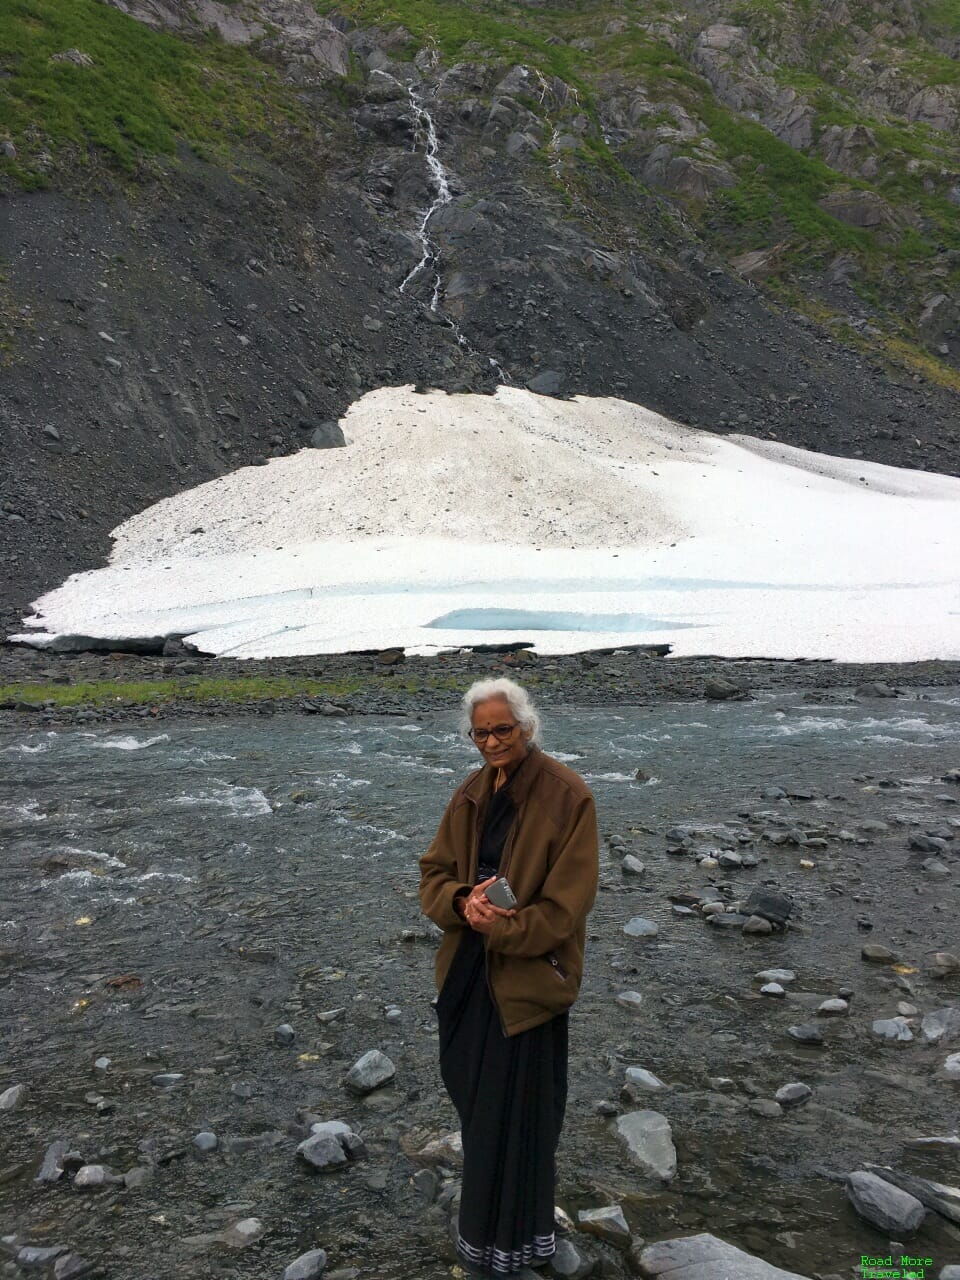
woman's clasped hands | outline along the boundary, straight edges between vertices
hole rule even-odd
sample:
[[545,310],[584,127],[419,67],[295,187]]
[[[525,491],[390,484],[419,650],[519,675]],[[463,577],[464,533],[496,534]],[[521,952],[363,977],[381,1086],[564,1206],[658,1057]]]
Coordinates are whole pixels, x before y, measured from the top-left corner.
[[464,920],[474,930],[483,934],[489,933],[497,917],[513,917],[516,913],[516,909],[504,909],[490,902],[486,897],[485,890],[496,881],[497,877],[493,876],[476,885],[472,891],[463,899],[462,912]]

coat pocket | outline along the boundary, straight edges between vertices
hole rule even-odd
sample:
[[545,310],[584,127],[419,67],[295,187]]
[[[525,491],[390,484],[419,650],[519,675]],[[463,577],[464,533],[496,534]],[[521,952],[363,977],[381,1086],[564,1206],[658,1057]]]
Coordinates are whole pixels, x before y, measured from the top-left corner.
[[555,952],[550,952],[545,957],[553,969],[554,972],[560,981],[566,981],[569,975],[561,963]]

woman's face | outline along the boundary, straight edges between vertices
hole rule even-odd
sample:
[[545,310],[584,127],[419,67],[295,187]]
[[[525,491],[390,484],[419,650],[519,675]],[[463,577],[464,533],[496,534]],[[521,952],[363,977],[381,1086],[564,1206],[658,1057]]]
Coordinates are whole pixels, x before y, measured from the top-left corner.
[[[529,738],[516,721],[508,703],[505,698],[498,697],[476,704],[472,716],[472,734],[475,744],[487,762],[496,768],[510,772],[522,762],[528,752]],[[484,732],[492,730],[504,730],[502,736],[492,733],[484,739]]]

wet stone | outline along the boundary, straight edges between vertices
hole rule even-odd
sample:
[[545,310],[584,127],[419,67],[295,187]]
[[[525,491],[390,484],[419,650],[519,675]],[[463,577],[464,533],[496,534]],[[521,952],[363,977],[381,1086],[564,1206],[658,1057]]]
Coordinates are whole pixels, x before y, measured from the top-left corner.
[[19,1107],[27,1095],[27,1086],[23,1084],[17,1084],[6,1089],[0,1095],[0,1112],[7,1112],[12,1111]]
[[914,1039],[913,1034],[906,1022],[901,1016],[890,1019],[880,1019],[872,1021],[871,1030],[874,1036],[880,1039],[896,1042],[908,1043]]
[[925,1208],[919,1200],[889,1183],[872,1173],[860,1171],[849,1174],[847,1180],[847,1195],[858,1214],[880,1230],[895,1235],[910,1234],[920,1226],[926,1214]]
[[94,1265],[75,1253],[66,1253],[55,1261],[53,1271],[54,1280],[80,1280],[80,1277],[86,1276],[92,1272]]
[[775,1101],[785,1108],[793,1108],[804,1105],[812,1095],[812,1089],[807,1085],[801,1082],[791,1082],[780,1087],[775,1094]]
[[777,1101],[769,1099],[762,1099],[758,1098],[751,1100],[748,1104],[748,1108],[751,1112],[764,1118],[778,1118],[782,1113],[782,1107]]
[[284,1023],[276,1027],[273,1034],[274,1042],[281,1047],[291,1047],[295,1042],[296,1037],[294,1029],[290,1024]]
[[171,1088],[181,1083],[185,1078],[184,1073],[158,1073],[152,1077],[151,1083],[158,1088]]
[[642,876],[646,870],[645,864],[633,854],[626,854],[621,861],[621,870],[627,875]]
[[350,1069],[343,1081],[344,1086],[349,1092],[362,1096],[388,1083],[395,1077],[396,1069],[392,1061],[379,1050],[370,1050],[359,1058]]
[[749,935],[766,935],[773,932],[773,926],[770,921],[761,916],[753,915],[747,919],[742,928],[743,933]]
[[942,1068],[945,1075],[949,1080],[954,1080],[960,1082],[960,1052],[949,1055],[946,1059]]
[[667,1182],[671,1181],[677,1172],[677,1158],[669,1122],[665,1116],[653,1111],[641,1110],[622,1115],[616,1121],[616,1130],[633,1161],[643,1173]]
[[651,1091],[658,1091],[666,1088],[665,1084],[653,1073],[641,1067],[629,1067],[625,1069],[625,1078],[627,1082],[638,1088]]
[[321,1275],[327,1264],[327,1255],[324,1250],[318,1248],[307,1252],[301,1255],[286,1267],[283,1274],[283,1280],[314,1280]]
[[652,920],[638,916],[630,919],[623,927],[623,931],[628,937],[643,939],[656,937],[659,933],[659,926]]
[[64,1141],[56,1141],[48,1146],[35,1181],[43,1183],[55,1183],[64,1175],[64,1160],[70,1145]]
[[821,1017],[835,1017],[844,1016],[849,1013],[849,1005],[846,1000],[838,998],[832,998],[824,1001],[820,1004],[817,1010],[817,1015]]
[[300,1143],[297,1149],[297,1155],[314,1169],[323,1172],[331,1171],[347,1163],[348,1158],[343,1146],[337,1137],[331,1134],[320,1133],[314,1135]]
[[610,1244],[624,1246],[629,1243],[631,1234],[620,1205],[611,1205],[593,1209],[579,1211],[577,1221],[580,1230],[588,1234],[594,1235]]
[[795,1040],[802,1044],[823,1045],[823,1034],[816,1025],[808,1023],[795,1025],[788,1028],[788,1034]]
[[795,971],[790,969],[769,969],[758,972],[754,976],[754,980],[759,982],[770,983],[788,984],[795,981],[797,976]]
[[109,1167],[98,1164],[89,1164],[82,1167],[78,1170],[74,1178],[74,1186],[82,1188],[96,1188],[113,1183],[115,1179]]
[[556,1251],[550,1261],[547,1273],[558,1280],[582,1280],[594,1271],[594,1260],[584,1255],[573,1241],[561,1236],[556,1240]]
[[47,1247],[26,1246],[19,1249],[16,1256],[17,1265],[27,1268],[47,1266],[66,1251],[66,1246],[59,1245]]
[[743,930],[743,926],[747,924],[750,917],[741,913],[721,910],[710,914],[707,918],[708,924],[716,928]]
[[951,1006],[943,1008],[932,1010],[924,1015],[921,1021],[921,1030],[924,1040],[929,1043],[950,1042],[960,1036],[960,1008]]
[[210,1131],[200,1131],[193,1138],[193,1145],[199,1152],[206,1153],[216,1150],[219,1144],[219,1140],[216,1134]]
[[704,1280],[722,1277],[739,1280],[806,1280],[797,1273],[785,1271],[747,1253],[712,1235],[704,1234],[677,1239],[660,1241],[643,1249],[639,1261],[639,1274],[649,1277],[662,1277],[666,1280]]
[[936,952],[929,958],[928,967],[932,977],[945,978],[960,973],[960,957],[951,952]]
[[133,1168],[123,1175],[123,1180],[128,1190],[133,1190],[141,1188],[151,1181],[153,1174],[151,1169],[146,1166],[141,1165]]
[[879,944],[868,943],[861,948],[861,956],[866,962],[881,964],[892,964],[897,963],[899,959],[898,955],[889,949]]
[[640,1012],[643,1002],[643,997],[641,993],[631,990],[617,993],[616,1000],[618,1004],[634,1012]]
[[787,995],[784,987],[775,982],[764,984],[761,988],[761,994],[771,998],[783,998]]

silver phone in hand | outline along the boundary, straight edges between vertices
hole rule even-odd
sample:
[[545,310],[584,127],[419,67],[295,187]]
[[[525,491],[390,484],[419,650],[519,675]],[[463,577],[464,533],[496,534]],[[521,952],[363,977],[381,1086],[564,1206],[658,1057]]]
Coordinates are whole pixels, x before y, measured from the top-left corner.
[[517,899],[506,877],[500,877],[484,891],[486,897],[494,905],[506,909],[517,908]]

